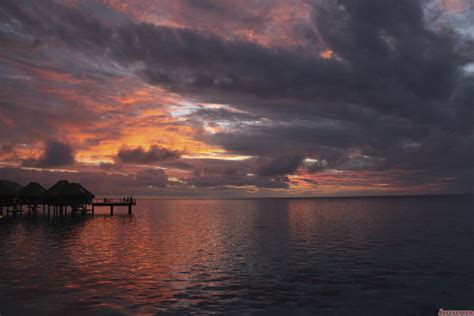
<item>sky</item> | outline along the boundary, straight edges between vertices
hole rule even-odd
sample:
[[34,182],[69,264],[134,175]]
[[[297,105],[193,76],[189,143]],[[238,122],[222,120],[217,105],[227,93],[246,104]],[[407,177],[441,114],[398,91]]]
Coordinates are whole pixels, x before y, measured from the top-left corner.
[[474,0],[198,0],[57,0],[20,1],[1,0],[0,8],[0,178],[16,181],[24,185],[34,180],[47,187],[62,179],[80,182],[98,195],[124,195],[187,198],[212,198],[473,193],[474,129],[472,112],[474,103]]

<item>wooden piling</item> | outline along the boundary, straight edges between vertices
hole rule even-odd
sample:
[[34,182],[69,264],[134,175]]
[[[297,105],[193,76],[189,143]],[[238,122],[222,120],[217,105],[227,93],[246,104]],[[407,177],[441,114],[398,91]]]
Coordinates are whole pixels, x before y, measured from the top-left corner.
[[110,216],[113,216],[116,207],[126,207],[129,215],[132,215],[133,211],[133,206],[136,205],[136,200],[129,198],[122,198],[120,199],[103,199],[90,201],[84,204],[72,204],[49,202],[42,202],[38,203],[34,202],[28,203],[15,202],[7,204],[0,205],[0,216],[4,216],[5,212],[8,217],[11,213],[13,217],[21,216],[23,212],[29,217],[38,215],[38,213],[42,211],[43,217],[50,217],[51,215],[60,217],[67,216],[75,216],[79,211],[83,215],[87,215],[88,211],[95,215],[95,206],[104,207],[109,207]]

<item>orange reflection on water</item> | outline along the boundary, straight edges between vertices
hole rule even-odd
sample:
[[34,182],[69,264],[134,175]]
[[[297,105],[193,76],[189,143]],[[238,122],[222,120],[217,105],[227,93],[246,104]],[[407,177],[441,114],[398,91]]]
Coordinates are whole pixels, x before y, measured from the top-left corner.
[[[147,209],[153,205],[142,201],[140,217],[130,217],[117,210],[114,217],[102,216],[108,209],[99,210],[94,220],[85,221],[83,226],[75,230],[67,247],[63,248],[70,267],[79,278],[79,282],[69,284],[69,288],[81,288],[85,286],[93,288],[88,295],[92,303],[96,296],[114,296],[116,292],[120,292],[121,299],[146,305],[159,302],[169,304],[179,297],[182,303],[192,299],[193,304],[219,294],[218,288],[222,282],[222,275],[226,269],[225,256],[229,249],[225,215],[217,211],[209,215],[208,203],[192,201],[163,201],[159,203],[165,211],[158,216],[160,209]],[[193,288],[206,287],[206,294],[201,297],[197,294],[190,298],[183,294]],[[118,306],[106,306],[113,310],[117,310]]]
[[[460,273],[451,277],[456,288],[464,283],[473,263],[464,255],[473,247],[469,241],[472,198],[460,197],[418,197],[392,198],[275,199],[218,201],[206,200],[159,200],[139,201],[133,216],[126,215],[126,210],[117,209],[114,216],[106,216],[108,209],[97,209],[96,216],[80,217],[23,217],[19,219],[0,221],[0,308],[8,314],[22,314],[31,310],[41,314],[61,314],[73,312],[79,314],[154,314],[162,312],[189,314],[194,313],[243,314],[272,309],[289,313],[297,306],[303,306],[302,314],[316,302],[328,302],[336,306],[352,307],[364,290],[368,302],[389,302],[385,295],[391,293],[398,297],[407,291],[415,298],[420,286],[409,287],[405,285],[415,274],[420,275],[427,293],[433,284],[448,280],[438,274],[438,264],[443,270],[457,268]],[[442,259],[434,268],[414,264],[434,253]],[[401,266],[409,272],[408,277],[400,276],[394,266]],[[429,300],[436,302],[446,297],[433,292]],[[446,229],[446,222],[460,230]],[[344,302],[338,293],[343,293],[349,300]],[[313,313],[323,310],[317,305]],[[466,302],[470,291],[462,299]]]

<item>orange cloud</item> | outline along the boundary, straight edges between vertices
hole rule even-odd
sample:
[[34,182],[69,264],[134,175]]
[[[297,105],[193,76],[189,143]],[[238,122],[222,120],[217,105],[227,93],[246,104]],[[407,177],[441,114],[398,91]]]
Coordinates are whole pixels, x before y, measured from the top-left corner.
[[[275,1],[266,3],[262,2],[249,3],[248,1],[240,0],[233,1],[231,7],[217,4],[210,9],[200,5],[198,1],[195,4],[171,0],[138,0],[128,3],[117,0],[103,0],[107,5],[115,10],[126,14],[139,21],[176,28],[189,28],[213,33],[229,40],[235,39],[246,40],[264,46],[288,46],[297,45],[304,42],[294,33],[298,26],[305,23],[309,24],[311,20],[311,9],[309,4],[304,1]],[[235,14],[234,8],[239,8],[239,15]]]
[[305,173],[297,175],[290,175],[291,190],[294,194],[307,195],[335,195],[340,194],[351,195],[350,192],[355,192],[371,194],[418,194],[442,192],[446,187],[449,181],[444,180],[434,181],[429,181],[412,184],[405,183],[403,179],[409,179],[417,175],[408,171],[400,170],[374,171],[344,171],[328,170],[316,173]]
[[[38,93],[54,104],[42,105],[42,98],[29,99],[25,95],[21,101],[24,106],[34,105],[44,123],[53,127],[58,131],[57,135],[49,135],[50,138],[57,138],[73,144],[76,150],[76,162],[88,164],[113,161],[113,157],[122,145],[147,147],[157,144],[192,155],[210,155],[222,152],[220,148],[195,140],[195,136],[204,131],[184,124],[179,117],[175,117],[169,112],[176,108],[191,102],[175,93],[171,93],[158,86],[151,86],[134,77],[109,78],[107,82],[80,76],[46,66],[39,66],[8,59],[9,64],[19,69],[33,84]],[[23,160],[31,157],[31,152],[17,151],[15,156],[10,155],[1,157],[3,165],[11,163],[19,163]],[[13,128],[16,124],[14,120],[4,113],[0,112],[0,123]],[[41,147],[43,144],[32,142],[30,146]]]
[[320,56],[324,59],[331,59],[333,56],[333,51],[329,49],[325,50],[320,53]]
[[463,11],[471,9],[471,10],[474,9],[474,5],[472,1],[470,0],[441,0],[441,4],[444,8],[452,13],[460,12]]

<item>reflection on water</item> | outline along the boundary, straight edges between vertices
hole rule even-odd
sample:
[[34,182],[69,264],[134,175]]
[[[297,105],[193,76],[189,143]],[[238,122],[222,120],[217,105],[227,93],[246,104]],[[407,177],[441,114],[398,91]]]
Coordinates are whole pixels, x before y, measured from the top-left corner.
[[57,219],[27,218],[0,220],[0,313],[115,313],[245,313],[267,310],[277,313],[291,312],[337,314],[347,312],[351,314],[365,314],[373,312],[388,314],[431,314],[439,308],[474,309],[474,222],[472,197],[412,197],[408,198],[387,198],[213,201],[186,201],[170,200],[140,201],[133,216],[118,213],[112,217],[100,214],[95,216]]

